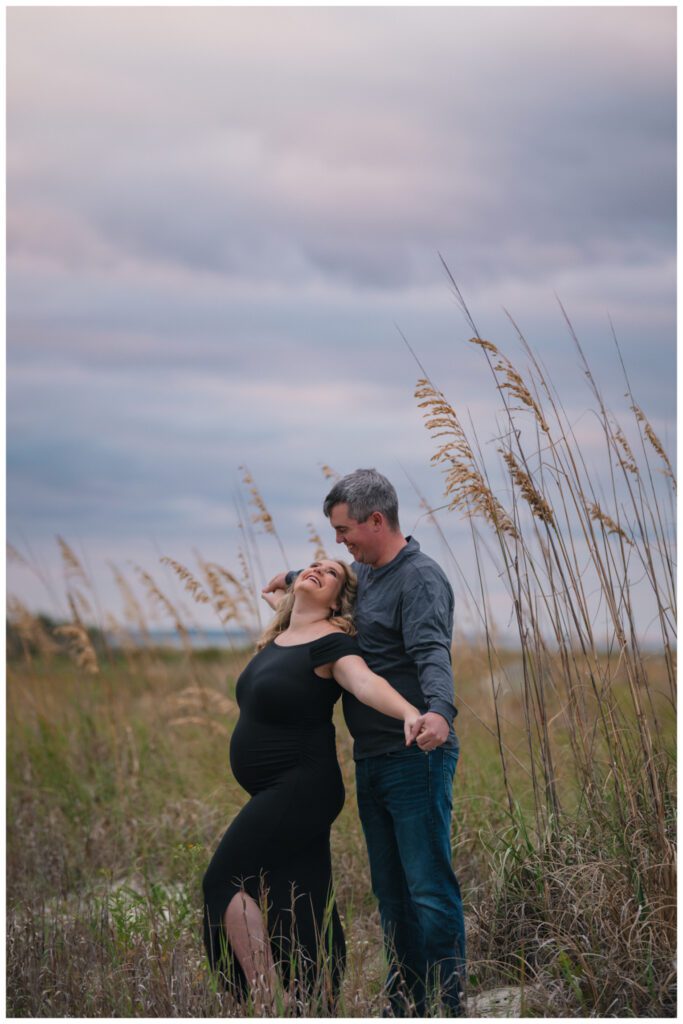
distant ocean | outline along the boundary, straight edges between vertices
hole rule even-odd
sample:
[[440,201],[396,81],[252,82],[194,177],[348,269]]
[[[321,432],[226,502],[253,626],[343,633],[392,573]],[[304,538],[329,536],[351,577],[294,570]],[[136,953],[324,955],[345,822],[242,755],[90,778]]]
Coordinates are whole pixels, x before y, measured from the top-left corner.
[[[252,646],[255,638],[243,630],[232,630],[228,632],[218,629],[187,629],[193,649],[201,650],[211,648],[230,649],[234,648],[238,649]],[[152,646],[161,648],[182,649],[182,641],[176,630],[148,630],[148,636]],[[130,629],[129,635],[136,644],[142,645],[143,641],[142,634]],[[109,633],[107,638],[113,647],[119,646],[120,641],[114,636]]]

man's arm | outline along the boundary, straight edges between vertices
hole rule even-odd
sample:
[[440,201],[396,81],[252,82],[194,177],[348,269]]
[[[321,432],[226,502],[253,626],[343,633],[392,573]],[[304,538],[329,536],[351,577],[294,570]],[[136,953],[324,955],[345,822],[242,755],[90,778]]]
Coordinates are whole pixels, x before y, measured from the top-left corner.
[[261,591],[262,595],[274,593],[279,590],[286,590],[286,589],[291,581],[286,578],[292,574],[288,573],[279,573],[270,580]]
[[428,709],[424,717],[424,726],[416,741],[421,749],[433,749],[446,741],[455,715],[453,674],[450,654],[453,622],[453,597],[452,590],[446,579],[437,572],[428,572],[412,578],[403,596],[401,612],[404,644],[406,651],[416,664],[420,687]]

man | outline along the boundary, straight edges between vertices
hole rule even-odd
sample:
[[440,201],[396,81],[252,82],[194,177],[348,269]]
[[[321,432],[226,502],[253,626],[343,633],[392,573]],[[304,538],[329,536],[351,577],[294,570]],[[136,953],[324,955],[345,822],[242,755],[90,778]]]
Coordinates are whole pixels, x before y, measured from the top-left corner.
[[[344,717],[353,737],[358,806],[368,850],[373,890],[378,900],[389,964],[387,987],[393,1016],[425,1015],[432,991],[439,991],[446,1013],[461,1015],[460,995],[465,961],[465,937],[461,895],[451,862],[450,832],[453,782],[459,747],[451,724],[455,715],[450,649],[453,618],[453,592],[440,566],[420,550],[418,542],[400,533],[397,493],[389,481],[374,469],[354,471],[337,482],[325,499],[323,509],[335,532],[337,542],[345,544],[353,558],[358,581],[356,612],[359,645],[369,666],[389,681],[404,697],[424,712],[416,744],[406,749],[401,724],[367,707],[345,692],[343,696]],[[268,594],[292,579],[277,575],[263,591]]]

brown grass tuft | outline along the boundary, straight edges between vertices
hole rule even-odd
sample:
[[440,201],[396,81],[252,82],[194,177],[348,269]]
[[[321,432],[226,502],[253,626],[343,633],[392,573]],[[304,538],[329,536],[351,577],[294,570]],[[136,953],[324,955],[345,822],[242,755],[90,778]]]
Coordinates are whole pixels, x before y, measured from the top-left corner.
[[510,450],[499,449],[514,481],[536,517],[549,525],[554,526],[555,522],[551,508],[543,495],[539,493],[529,475],[519,464]]
[[676,490],[676,481],[672,466],[670,461],[659,438],[655,433],[649,421],[643,412],[637,405],[633,404],[632,409],[639,423],[643,425],[645,435],[650,444],[663,462],[665,467],[663,471],[667,477],[671,480]]
[[605,527],[608,533],[619,535],[628,545],[633,546],[633,542],[619,525],[601,509],[597,502],[590,505],[588,510],[591,519],[601,522]]
[[159,559],[161,563],[169,566],[176,574],[184,584],[184,589],[188,591],[197,603],[210,603],[210,597],[196,578],[187,567],[168,556],[163,556]]
[[467,516],[482,515],[498,530],[512,537],[516,537],[516,529],[510,517],[492,492],[479,468],[463,429],[453,408],[442,393],[434,388],[427,379],[419,379],[414,393],[420,408],[424,409],[425,425],[434,438],[444,437],[448,439],[431,458],[432,464],[444,464],[446,480],[445,496],[450,499],[449,510],[458,510]]
[[90,674],[98,674],[100,670],[96,654],[87,631],[83,624],[79,621],[55,627],[53,634],[64,637],[67,641],[68,649],[76,664],[86,672]]

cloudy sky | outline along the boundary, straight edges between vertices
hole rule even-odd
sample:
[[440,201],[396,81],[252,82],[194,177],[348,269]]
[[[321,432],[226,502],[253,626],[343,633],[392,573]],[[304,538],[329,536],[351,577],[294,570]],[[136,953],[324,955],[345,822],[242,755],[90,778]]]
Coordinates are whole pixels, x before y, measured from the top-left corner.
[[[397,331],[402,330],[434,380],[486,438],[498,407],[480,352],[466,343],[472,333],[458,309],[438,255],[443,253],[483,334],[517,359],[520,349],[504,310],[509,310],[548,368],[591,451],[586,409],[592,404],[556,300],[566,306],[611,408],[626,408],[608,321],[611,317],[640,402],[671,451],[675,440],[675,8],[10,8],[8,10],[7,216],[8,258],[7,534],[10,542],[63,590],[55,535],[62,535],[87,559],[104,604],[117,608],[108,562],[136,562],[161,575],[160,553],[188,561],[197,547],[204,556],[234,567],[240,538],[234,501],[243,462],[249,466],[274,517],[292,564],[310,556],[306,522],[328,537],[320,506],[327,487],[321,463],[341,472],[375,464],[398,485],[406,533],[421,514],[408,474],[434,505],[441,502],[442,482],[412,393],[419,371]],[[55,609],[37,575],[11,560],[8,587],[33,608]],[[450,517],[441,521],[466,566],[467,529]],[[264,574],[277,570],[283,558],[271,536],[260,540]],[[423,521],[416,536],[438,558],[434,537]]]

